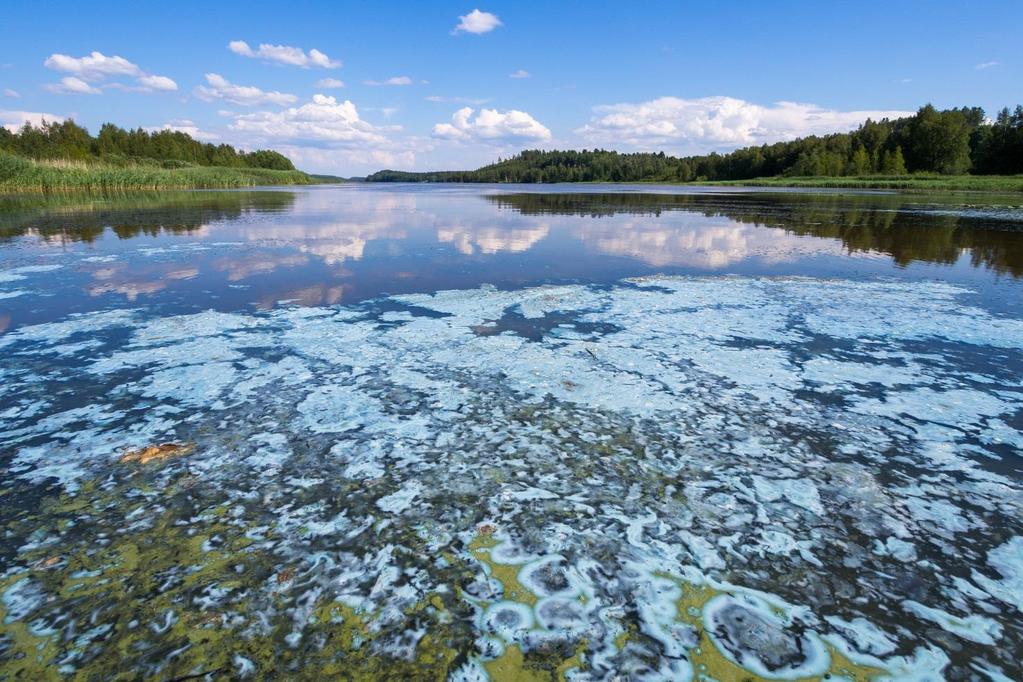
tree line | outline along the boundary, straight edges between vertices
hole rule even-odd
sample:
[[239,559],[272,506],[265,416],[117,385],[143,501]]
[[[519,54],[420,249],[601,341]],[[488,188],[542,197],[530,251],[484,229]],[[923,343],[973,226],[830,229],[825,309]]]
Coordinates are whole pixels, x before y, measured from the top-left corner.
[[514,157],[471,171],[451,171],[415,173],[384,169],[367,177],[366,181],[399,182],[597,182],[745,180],[773,176],[833,176],[904,175],[908,173],[966,174],[1023,174],[1023,106],[1001,110],[993,122],[988,120],[980,107],[953,108],[941,111],[929,104],[920,108],[914,116],[894,120],[866,121],[853,132],[801,138],[791,141],[744,148],[726,154],[674,157],[659,153],[621,153],[599,149],[556,151],[526,150]]
[[87,129],[70,120],[59,122],[43,122],[39,127],[26,123],[16,132],[0,126],[0,151],[36,160],[98,161],[118,165],[154,161],[167,168],[191,166],[212,166],[236,168],[258,168],[276,170],[296,170],[293,164],[286,156],[272,150],[240,151],[230,145],[199,142],[185,132],[168,130],[123,129],[111,123],[103,124],[96,136],[92,136]]

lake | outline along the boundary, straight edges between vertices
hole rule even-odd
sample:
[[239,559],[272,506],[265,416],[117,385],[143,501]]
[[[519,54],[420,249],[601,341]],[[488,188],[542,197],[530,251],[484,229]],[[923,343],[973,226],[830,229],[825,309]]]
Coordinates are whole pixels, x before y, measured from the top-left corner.
[[0,672],[26,679],[203,678],[648,679],[1021,679],[1023,642],[1023,202],[1020,196],[817,192],[611,185],[357,185],[90,198],[68,196],[0,198],[0,520]]

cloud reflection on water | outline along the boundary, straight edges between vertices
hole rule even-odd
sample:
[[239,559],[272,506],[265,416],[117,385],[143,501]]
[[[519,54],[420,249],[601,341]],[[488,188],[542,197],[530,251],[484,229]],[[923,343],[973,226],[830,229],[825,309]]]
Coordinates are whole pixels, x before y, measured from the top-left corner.
[[25,295],[5,298],[2,312],[14,311],[17,325],[23,317],[46,318],[32,301],[38,294],[59,294],[63,285],[94,298],[96,303],[69,302],[84,311],[111,295],[131,302],[173,300],[199,308],[273,307],[279,300],[317,306],[362,300],[388,293],[415,293],[492,284],[511,287],[551,281],[611,281],[634,275],[731,273],[792,275],[842,267],[884,270],[887,258],[893,273],[915,262],[972,265],[1015,277],[1023,276],[1023,232],[1010,230],[1023,224],[1018,208],[992,198],[992,208],[963,205],[953,197],[780,193],[624,191],[619,187],[558,192],[542,187],[511,191],[472,187],[361,186],[261,192],[198,192],[97,201],[60,197],[6,199],[0,225],[0,257],[77,258],[76,266]]

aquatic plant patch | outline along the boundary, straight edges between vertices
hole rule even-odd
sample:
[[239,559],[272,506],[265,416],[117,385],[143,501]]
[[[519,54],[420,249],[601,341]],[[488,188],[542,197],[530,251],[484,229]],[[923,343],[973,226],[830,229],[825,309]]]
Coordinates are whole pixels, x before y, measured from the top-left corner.
[[0,598],[0,670],[11,679],[208,676],[478,679],[975,679],[1016,679],[1023,675],[1023,492],[1023,321],[971,307],[966,289],[936,282],[658,277],[603,286],[549,286],[510,291],[487,288],[392,297],[363,305],[163,316],[149,307],[84,313],[0,335],[0,450],[3,466]]

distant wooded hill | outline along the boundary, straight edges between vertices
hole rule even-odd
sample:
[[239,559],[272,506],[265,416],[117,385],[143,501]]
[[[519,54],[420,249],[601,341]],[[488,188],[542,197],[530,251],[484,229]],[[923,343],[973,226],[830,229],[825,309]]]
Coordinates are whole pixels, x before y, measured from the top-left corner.
[[366,177],[367,182],[503,182],[526,183],[551,182],[625,182],[648,181],[681,182],[749,179],[772,176],[828,176],[901,175],[909,173],[936,173],[946,175],[1023,173],[1023,106],[1001,110],[993,122],[986,119],[982,108],[970,107],[940,111],[927,104],[911,117],[893,120],[866,121],[854,132],[801,138],[796,140],[740,149],[730,153],[677,158],[660,153],[621,153],[603,150],[561,151],[526,150],[512,158],[471,171],[411,172],[383,170]]

